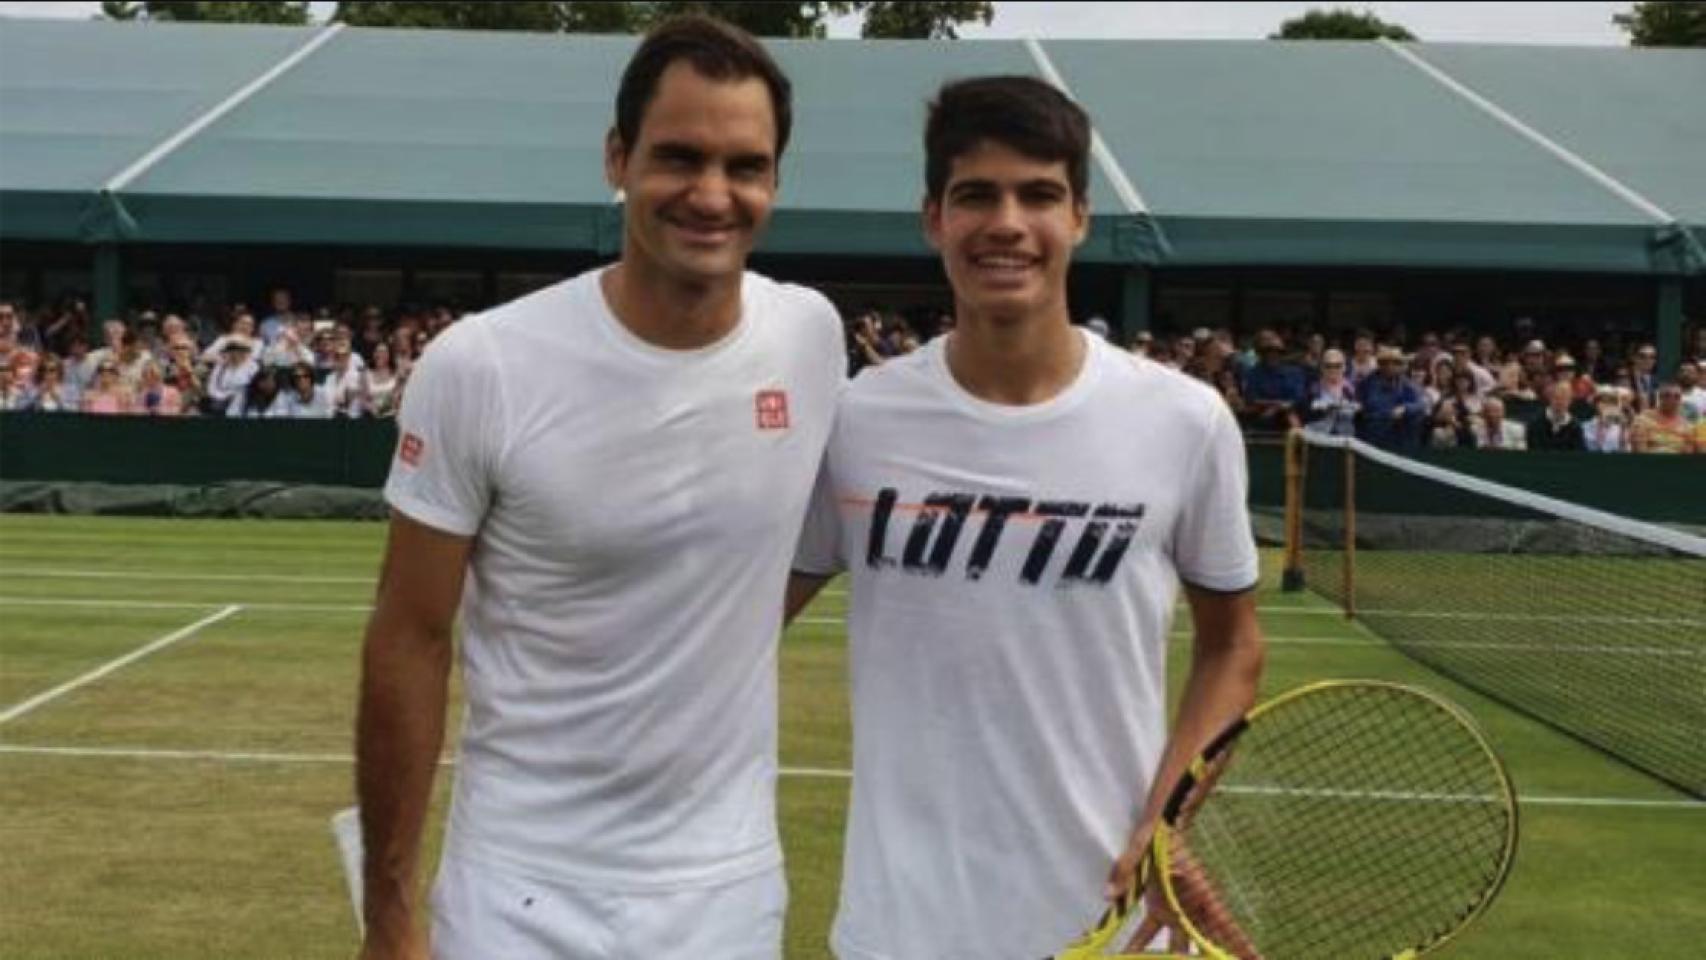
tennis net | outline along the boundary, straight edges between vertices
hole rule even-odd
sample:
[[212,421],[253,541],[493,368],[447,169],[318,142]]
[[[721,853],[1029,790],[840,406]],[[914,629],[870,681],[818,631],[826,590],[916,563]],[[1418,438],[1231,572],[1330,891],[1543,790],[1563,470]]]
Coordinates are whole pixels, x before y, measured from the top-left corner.
[[1402,458],[1354,440],[1300,435],[1293,441],[1288,509],[1288,576],[1331,600],[1410,657],[1696,796],[1706,798],[1706,539],[1681,530],[1635,521]]

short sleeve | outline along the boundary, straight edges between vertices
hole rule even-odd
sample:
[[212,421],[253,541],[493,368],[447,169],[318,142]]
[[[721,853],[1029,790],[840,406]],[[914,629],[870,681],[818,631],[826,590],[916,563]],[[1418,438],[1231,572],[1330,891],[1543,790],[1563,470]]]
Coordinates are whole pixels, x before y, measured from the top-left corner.
[[413,368],[398,416],[399,440],[385,489],[385,500],[398,511],[430,527],[459,536],[474,536],[493,500],[493,472],[502,446],[502,387],[486,330],[467,319],[435,339]]
[[1222,593],[1240,593],[1256,587],[1259,577],[1258,559],[1247,506],[1247,464],[1242,437],[1229,410],[1222,404],[1215,404],[1208,424],[1206,443],[1194,477],[1188,487],[1173,541],[1173,559],[1181,579],[1188,585]]
[[818,474],[797,547],[792,568],[794,572],[811,576],[829,577],[845,569],[839,508],[835,498],[829,459],[826,455]]

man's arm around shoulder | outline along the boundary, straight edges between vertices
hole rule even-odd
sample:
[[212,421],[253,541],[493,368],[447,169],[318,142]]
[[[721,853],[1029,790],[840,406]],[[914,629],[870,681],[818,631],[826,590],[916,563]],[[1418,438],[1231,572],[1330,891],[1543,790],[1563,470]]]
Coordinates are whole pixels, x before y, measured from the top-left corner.
[[440,532],[393,511],[375,608],[365,636],[356,736],[356,777],[366,860],[364,866],[366,939],[362,956],[368,960],[425,960],[428,954],[416,898],[419,851],[434,776],[443,740],[453,648],[453,624],[473,539]]

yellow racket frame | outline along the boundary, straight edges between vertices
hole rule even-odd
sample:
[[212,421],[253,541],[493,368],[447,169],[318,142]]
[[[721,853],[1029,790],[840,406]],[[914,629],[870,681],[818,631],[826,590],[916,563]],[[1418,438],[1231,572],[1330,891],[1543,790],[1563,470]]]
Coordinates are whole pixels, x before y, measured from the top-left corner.
[[[1379,680],[1346,679],[1311,682],[1276,696],[1251,709],[1227,729],[1252,723],[1264,714],[1290,702],[1334,688],[1379,688],[1421,698],[1450,715],[1468,733],[1494,769],[1504,807],[1509,811],[1507,833],[1497,875],[1471,911],[1463,917],[1451,931],[1424,947],[1405,950],[1381,960],[1412,960],[1452,942],[1485,913],[1498,894],[1513,865],[1518,839],[1518,799],[1504,764],[1475,720],[1458,705],[1421,687]],[[1153,863],[1171,863],[1173,827],[1165,821],[1157,823],[1149,855],[1145,858],[1133,886],[1121,903],[1108,909],[1093,929],[1050,960],[1130,960],[1182,956],[1173,954],[1139,953],[1105,954],[1133,910],[1141,903]],[[1194,956],[1212,960],[1240,960],[1207,937],[1186,914],[1167,870],[1159,875],[1162,891],[1192,944],[1202,952]],[[1199,780],[1209,775],[1212,758],[1194,757],[1181,782]],[[1232,744],[1219,744],[1221,750]]]

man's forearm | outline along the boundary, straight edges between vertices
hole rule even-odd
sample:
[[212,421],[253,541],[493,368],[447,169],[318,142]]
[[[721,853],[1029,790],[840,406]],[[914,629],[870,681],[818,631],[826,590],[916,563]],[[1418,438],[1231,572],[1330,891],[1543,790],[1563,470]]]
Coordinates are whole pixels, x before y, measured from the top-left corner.
[[444,732],[452,644],[449,633],[396,624],[381,610],[370,624],[366,641],[357,725],[357,786],[364,839],[364,910],[368,928],[374,935],[402,937],[415,921],[415,890],[420,844]]
[[1171,735],[1145,805],[1144,820],[1158,817],[1171,791],[1201,747],[1254,704],[1265,656],[1263,640],[1252,619],[1248,626],[1232,627],[1232,635],[1203,642],[1199,639]]

